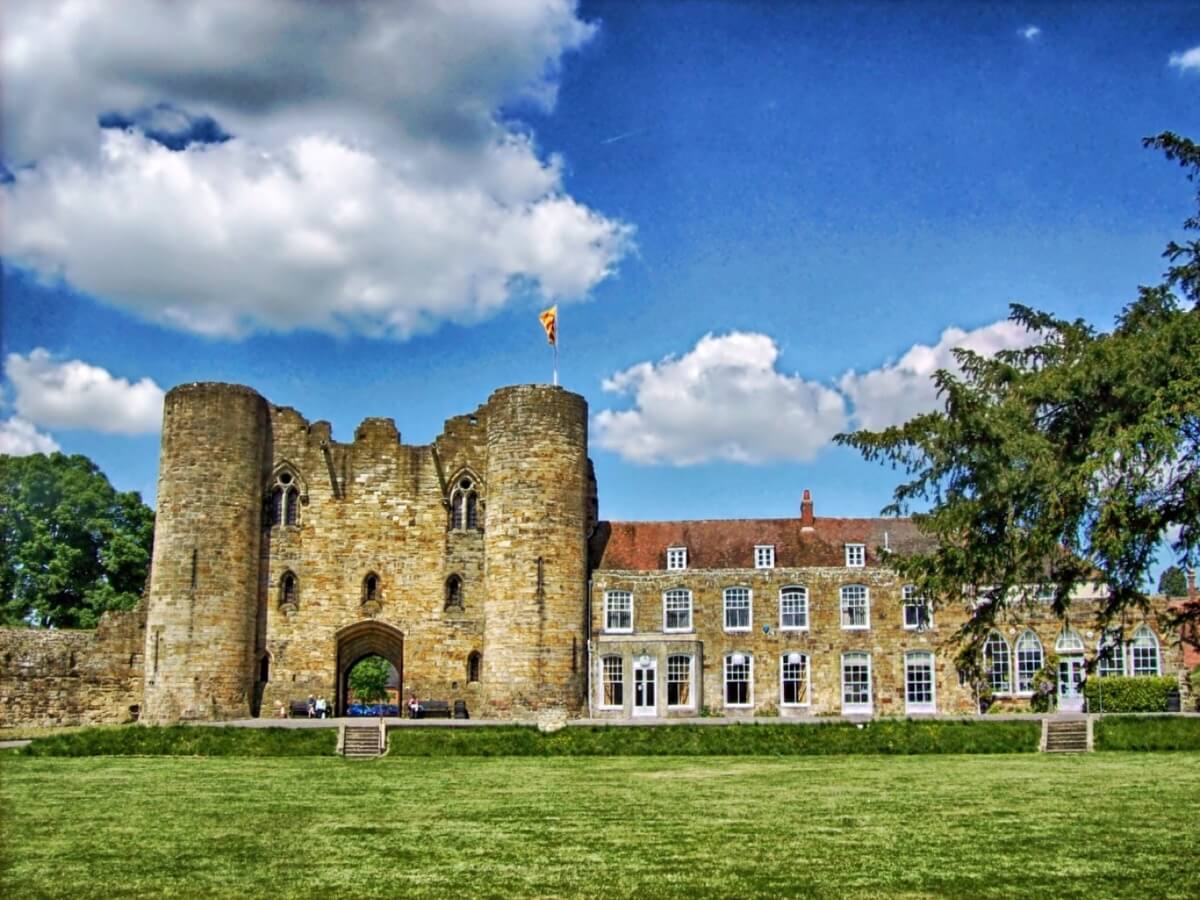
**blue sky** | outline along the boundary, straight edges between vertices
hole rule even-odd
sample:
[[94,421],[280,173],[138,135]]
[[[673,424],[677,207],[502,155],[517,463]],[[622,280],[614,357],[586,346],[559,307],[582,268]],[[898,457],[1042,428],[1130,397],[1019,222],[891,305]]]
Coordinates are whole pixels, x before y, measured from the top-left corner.
[[895,474],[828,444],[836,431],[900,420],[932,403],[927,376],[957,342],[992,351],[1023,339],[1003,321],[1013,300],[1107,327],[1138,284],[1158,281],[1162,249],[1194,207],[1192,186],[1139,140],[1164,130],[1200,136],[1200,18],[1193,3],[1011,4],[564,3],[545,0],[484,4],[325,7],[291,2],[176,4],[132,0],[118,23],[102,4],[7,3],[3,49],[5,202],[3,343],[6,382],[0,441],[12,453],[56,446],[93,457],[119,487],[154,497],[160,391],[192,379],[246,383],[348,439],[364,416],[394,416],[406,441],[428,443],[447,417],[471,410],[502,384],[549,380],[551,359],[536,312],[559,303],[562,384],[588,397],[603,517],[618,519],[795,516],[802,488],[813,489],[818,515],[873,515],[888,501]]

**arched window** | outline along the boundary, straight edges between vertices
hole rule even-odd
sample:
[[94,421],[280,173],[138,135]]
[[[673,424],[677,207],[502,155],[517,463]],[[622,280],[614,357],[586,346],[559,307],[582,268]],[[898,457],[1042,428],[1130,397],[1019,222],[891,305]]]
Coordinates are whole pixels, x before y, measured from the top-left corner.
[[1131,643],[1132,675],[1137,676],[1156,676],[1160,674],[1159,644],[1155,634],[1143,623],[1134,633]]
[[1033,691],[1033,680],[1035,675],[1044,666],[1044,650],[1040,641],[1032,630],[1026,629],[1018,639],[1016,644],[1017,674],[1017,691],[1021,693],[1028,693]]
[[481,528],[479,512],[479,495],[475,480],[469,475],[463,475],[458,481],[454,488],[451,498],[451,510],[450,527],[454,530],[460,530],[464,529],[477,530]]
[[270,495],[268,511],[268,526],[288,525],[294,526],[299,524],[300,507],[302,496],[300,481],[293,471],[287,468],[282,468],[276,473]]
[[1070,654],[1084,652],[1084,644],[1082,639],[1078,633],[1068,626],[1064,626],[1057,639],[1055,647],[1056,652]]
[[295,575],[291,571],[286,571],[280,580],[279,605],[284,608],[295,610],[298,606],[298,581]]
[[995,693],[1008,693],[1011,689],[1011,668],[1010,649],[1008,643],[998,631],[991,631],[983,646],[983,657],[989,686]]
[[467,666],[467,678],[468,682],[480,682],[481,660],[481,653],[478,651],[473,651],[468,655]]
[[445,589],[445,601],[444,605],[446,609],[456,608],[463,609],[463,583],[461,577],[456,574],[451,576],[446,580]]
[[1099,642],[1098,649],[1098,670],[1100,677],[1121,676],[1125,675],[1125,657],[1123,636],[1119,628],[1106,631]]
[[379,577],[374,573],[370,573],[363,579],[362,603],[379,603]]

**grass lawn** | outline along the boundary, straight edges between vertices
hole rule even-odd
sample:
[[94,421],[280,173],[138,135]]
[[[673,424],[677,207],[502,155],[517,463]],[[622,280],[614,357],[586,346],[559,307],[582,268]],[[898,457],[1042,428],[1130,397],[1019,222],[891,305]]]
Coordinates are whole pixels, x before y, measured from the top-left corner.
[[900,895],[1089,897],[1112,896],[1198,897],[1200,892],[1195,804],[1200,795],[1200,752],[1161,754],[788,757],[457,758],[395,757],[357,764],[334,758],[40,758],[0,754],[0,897],[225,896],[229,897],[346,896]]

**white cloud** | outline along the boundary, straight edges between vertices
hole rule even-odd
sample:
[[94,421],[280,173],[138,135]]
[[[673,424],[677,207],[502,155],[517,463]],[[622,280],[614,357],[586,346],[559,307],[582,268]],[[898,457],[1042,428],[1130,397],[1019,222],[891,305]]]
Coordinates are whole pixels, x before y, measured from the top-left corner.
[[1019,31],[1019,34],[1028,41],[1031,41],[1037,38],[1041,33],[1041,29],[1034,25],[1029,25]]
[[1200,45],[1179,53],[1172,53],[1169,58],[1168,62],[1170,66],[1180,69],[1182,71],[1200,71]]
[[897,361],[859,374],[851,369],[839,381],[839,387],[853,406],[856,427],[871,430],[902,424],[916,414],[934,409],[937,405],[936,390],[931,377],[939,369],[960,372],[952,352],[953,348],[965,348],[983,355],[992,355],[1003,349],[1031,346],[1038,338],[1016,322],[1003,320],[968,332],[956,327],[946,328],[936,345],[914,344]]
[[36,348],[27,357],[13,352],[6,359],[5,372],[15,392],[14,406],[21,421],[44,427],[88,430],[122,434],[137,434],[157,431],[160,427],[164,392],[148,377],[135,383],[113,376],[106,370],[77,360],[55,361],[46,349]]
[[25,456],[37,453],[50,453],[60,449],[56,441],[49,435],[39,432],[33,424],[18,417],[11,417],[0,422],[0,455],[17,456]]
[[843,398],[832,389],[774,369],[780,352],[773,339],[763,334],[736,332],[720,336],[706,335],[683,357],[668,356],[657,363],[642,362],[604,381],[604,390],[633,397],[634,408],[626,411],[602,411],[595,416],[594,425],[597,442],[634,463],[688,465],[717,460],[759,464],[773,460],[808,461],[847,423]]
[[[562,56],[589,41],[595,27],[579,19],[571,0],[533,0],[343,4],[228,0],[182,3],[128,0],[117,17],[103,0],[14,0],[7,12],[0,64],[5,81],[3,129],[7,162],[37,161],[7,186],[6,256],[151,320],[196,332],[230,336],[256,329],[350,329],[402,337],[449,320],[467,323],[492,314],[519,292],[535,289],[547,300],[578,299],[611,273],[631,245],[632,228],[584,207],[565,193],[560,159],[540,156],[532,137],[497,112],[514,101],[552,108]],[[98,129],[97,117],[112,113],[169,132],[209,116],[235,139],[172,152],[139,134]]]

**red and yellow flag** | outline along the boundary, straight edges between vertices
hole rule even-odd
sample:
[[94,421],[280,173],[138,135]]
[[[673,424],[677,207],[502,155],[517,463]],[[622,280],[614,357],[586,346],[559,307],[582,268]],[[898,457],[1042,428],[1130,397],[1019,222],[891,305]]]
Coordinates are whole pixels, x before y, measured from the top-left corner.
[[557,304],[543,311],[539,315],[539,319],[545,330],[549,344],[557,346]]

